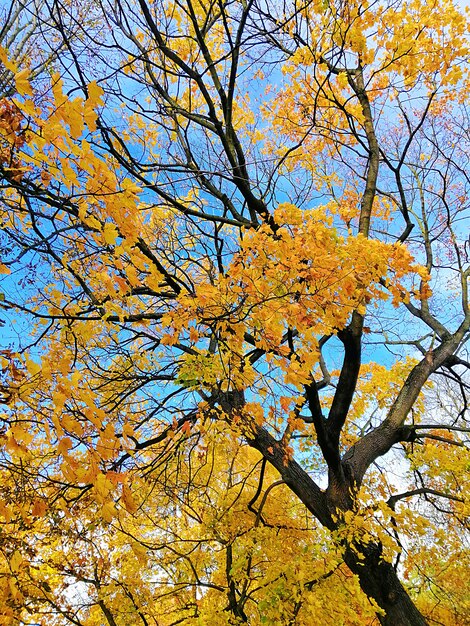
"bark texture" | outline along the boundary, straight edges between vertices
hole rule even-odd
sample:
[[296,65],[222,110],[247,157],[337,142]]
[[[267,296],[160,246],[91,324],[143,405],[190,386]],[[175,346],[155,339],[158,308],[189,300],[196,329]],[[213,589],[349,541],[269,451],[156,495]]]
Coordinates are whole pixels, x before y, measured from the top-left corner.
[[351,571],[358,576],[362,590],[370,597],[374,599],[384,611],[386,615],[380,615],[379,619],[382,626],[427,626],[428,623],[416,607],[401,583],[393,566],[389,563],[382,560],[382,551],[379,545],[370,544],[360,549],[361,558],[353,549],[347,548],[345,555],[345,561]]

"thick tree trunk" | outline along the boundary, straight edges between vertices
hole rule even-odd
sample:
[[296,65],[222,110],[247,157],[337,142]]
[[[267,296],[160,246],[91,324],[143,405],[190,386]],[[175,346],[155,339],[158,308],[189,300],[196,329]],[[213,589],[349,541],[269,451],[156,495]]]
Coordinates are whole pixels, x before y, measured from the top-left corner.
[[391,564],[381,559],[382,551],[379,546],[372,544],[361,548],[361,554],[364,558],[360,559],[353,549],[348,548],[345,555],[345,561],[352,572],[358,576],[362,590],[370,597],[374,599],[381,608],[385,611],[385,615],[378,617],[382,626],[427,626],[427,622],[412,601],[404,588]]
[[[354,549],[346,548],[344,559],[351,571],[358,576],[361,588],[365,594],[374,599],[380,608],[384,609],[385,615],[379,617],[382,626],[427,626],[427,622],[418,610],[402,585],[392,565],[382,560],[382,550],[380,545],[371,543],[365,546],[358,546]],[[253,431],[246,437],[251,445],[261,452],[264,456],[280,473],[284,481],[322,525],[331,530],[338,529],[330,512],[339,509],[346,510],[350,509],[351,485],[337,480],[334,475],[330,475],[330,485],[327,493],[323,492],[299,464],[287,457],[285,451],[267,430],[253,425]],[[360,551],[360,556],[356,551]]]

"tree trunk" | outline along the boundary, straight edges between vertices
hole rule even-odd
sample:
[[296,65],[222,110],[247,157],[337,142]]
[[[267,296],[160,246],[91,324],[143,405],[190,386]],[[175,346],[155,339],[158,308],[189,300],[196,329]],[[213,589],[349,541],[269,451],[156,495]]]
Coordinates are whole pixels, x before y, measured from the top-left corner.
[[[358,576],[362,591],[376,602],[386,615],[378,617],[383,626],[427,626],[427,622],[415,606],[402,585],[392,565],[382,560],[382,549],[380,545],[371,543],[364,546],[347,547],[343,558],[351,571]],[[266,429],[258,426],[252,426],[252,432],[246,435],[250,445],[262,453],[265,458],[278,470],[286,484],[299,498],[311,513],[327,528],[331,531],[338,529],[330,513],[338,509],[345,511],[351,508],[351,482],[340,481],[331,473],[328,494],[321,490],[313,480],[298,463],[286,456],[285,450]],[[358,551],[363,558],[359,558]]]
[[427,626],[427,622],[412,601],[404,588],[391,564],[382,560],[382,549],[377,544],[371,544],[359,547],[362,558],[359,557],[355,550],[348,548],[345,554],[345,561],[352,572],[358,576],[361,588],[368,596],[374,599],[381,608],[385,611],[385,615],[380,615],[379,619],[382,626]]

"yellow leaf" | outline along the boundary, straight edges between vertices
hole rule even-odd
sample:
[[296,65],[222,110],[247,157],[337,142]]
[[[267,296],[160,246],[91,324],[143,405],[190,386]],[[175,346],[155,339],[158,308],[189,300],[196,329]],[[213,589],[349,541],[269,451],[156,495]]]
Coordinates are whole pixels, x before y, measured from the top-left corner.
[[112,521],[116,514],[116,510],[113,502],[109,501],[102,506],[101,511],[101,515],[104,520],[104,521],[109,522],[108,523]]
[[103,502],[113,487],[112,483],[106,475],[100,472],[97,476],[95,484],[95,492],[99,499]]
[[81,436],[83,433],[83,428],[81,424],[73,417],[69,414],[63,412],[60,418],[60,422],[63,428],[69,432]]
[[122,189],[127,192],[134,194],[138,194],[141,192],[141,188],[135,183],[129,179],[125,178],[122,183]]
[[96,81],[93,81],[89,83],[87,90],[88,92],[88,101],[93,107],[96,106],[103,105],[104,103],[102,97],[105,91],[98,85]]
[[8,58],[8,54],[6,49],[0,46],[0,62],[4,65],[6,69],[14,73],[17,73],[18,68],[16,64]]
[[70,189],[72,185],[79,186],[79,181],[77,177],[76,171],[70,165],[71,161],[66,158],[61,158],[62,174],[63,179],[66,186]]
[[77,99],[69,106],[62,116],[63,120],[69,125],[71,137],[74,139],[78,139],[83,132],[84,126],[84,121],[81,112],[78,108],[82,102],[81,100]]
[[111,223],[105,223],[103,230],[103,235],[105,242],[109,245],[114,245],[119,234],[116,225]]
[[59,74],[55,72],[52,77],[52,91],[54,96],[55,102],[57,109],[61,107],[62,105],[66,103],[67,99],[64,95],[62,90],[63,84]]
[[21,555],[18,550],[15,550],[11,558],[10,563],[11,570],[14,572],[18,572],[20,568],[23,561],[23,559]]
[[21,443],[27,446],[30,444],[34,437],[34,434],[28,430],[26,426],[20,424],[16,424],[11,427],[11,431],[15,438],[17,442]]
[[25,69],[15,74],[15,80],[16,88],[19,94],[23,96],[27,95],[32,97],[33,93],[28,77],[29,75],[29,69]]
[[9,508],[6,503],[2,500],[0,500],[0,515],[4,518],[7,523],[10,521],[11,517],[11,512]]
[[122,430],[122,434],[126,437],[131,437],[135,436],[135,432],[133,427],[127,422],[123,424]]
[[131,548],[134,553],[139,561],[139,562],[143,562],[146,561],[147,553],[147,551],[145,547],[140,544],[136,542],[131,543]]
[[97,115],[90,105],[88,100],[84,105],[83,119],[86,124],[91,132],[95,131],[97,127],[96,124]]
[[122,485],[122,501],[127,511],[132,514],[135,513],[138,508],[138,504],[134,498],[130,489],[127,485]]
[[[22,601],[23,597],[21,593],[16,585],[15,581],[11,578],[9,580],[9,586],[10,592],[13,598],[17,601]],[[13,623],[15,622],[7,622],[7,624]]]
[[34,376],[41,372],[42,368],[41,364],[40,364],[33,360],[28,358],[27,361],[27,369],[30,376]]
[[15,104],[21,111],[27,115],[33,116],[37,116],[41,113],[35,106],[33,101],[29,99],[22,101],[18,99],[13,99]]
[[71,448],[73,444],[71,439],[68,437],[64,437],[66,438],[61,439],[58,446],[58,453],[60,454],[67,453],[70,448]]

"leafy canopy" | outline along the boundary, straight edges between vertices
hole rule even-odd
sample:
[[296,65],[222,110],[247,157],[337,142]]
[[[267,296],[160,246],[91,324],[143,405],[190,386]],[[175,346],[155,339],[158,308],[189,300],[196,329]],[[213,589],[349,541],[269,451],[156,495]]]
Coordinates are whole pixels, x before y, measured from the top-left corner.
[[141,624],[303,624],[464,625],[470,611],[464,587],[468,570],[468,446],[466,343],[469,331],[468,161],[469,25],[466,12],[451,2],[288,2],[271,7],[260,1],[224,3],[121,1],[114,3],[56,3],[48,16],[45,5],[29,6],[40,28],[33,39],[61,51],[40,65],[28,64],[1,31],[0,64],[10,86],[0,101],[1,251],[0,305],[7,342],[0,354],[1,381],[0,534],[1,623],[87,626]]

